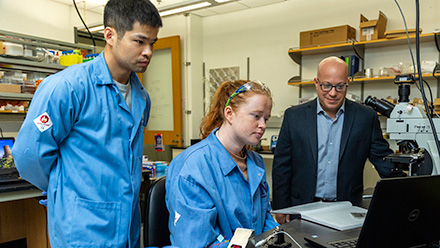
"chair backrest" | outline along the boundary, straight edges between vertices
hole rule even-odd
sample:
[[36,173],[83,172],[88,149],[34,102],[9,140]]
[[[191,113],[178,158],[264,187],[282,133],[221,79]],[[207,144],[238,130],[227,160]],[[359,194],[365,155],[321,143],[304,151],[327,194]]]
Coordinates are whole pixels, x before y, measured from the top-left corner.
[[166,206],[165,197],[165,176],[156,180],[151,186],[147,195],[146,200],[144,227],[144,246],[154,246],[161,247],[171,245],[170,238],[170,234],[168,226],[169,214],[168,210]]

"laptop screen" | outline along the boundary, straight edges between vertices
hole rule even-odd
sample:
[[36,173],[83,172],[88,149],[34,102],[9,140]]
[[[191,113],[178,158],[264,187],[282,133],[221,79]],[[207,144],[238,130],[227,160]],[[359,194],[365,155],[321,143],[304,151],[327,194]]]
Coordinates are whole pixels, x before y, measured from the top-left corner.
[[440,241],[440,175],[432,176],[416,176],[412,177],[383,179],[378,182],[362,229],[358,241],[358,247],[414,247]]
[[0,173],[3,174],[14,172],[16,171],[15,165],[13,159],[11,151],[14,143],[14,138],[12,137],[7,137],[3,138],[0,138]]

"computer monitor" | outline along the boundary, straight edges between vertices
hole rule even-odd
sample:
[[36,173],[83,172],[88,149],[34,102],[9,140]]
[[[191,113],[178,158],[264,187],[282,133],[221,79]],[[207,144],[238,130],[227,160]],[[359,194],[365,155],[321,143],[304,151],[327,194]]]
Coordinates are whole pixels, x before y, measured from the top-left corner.
[[13,137],[4,137],[0,138],[0,174],[7,174],[17,172],[13,159],[11,151],[12,148],[15,140]]

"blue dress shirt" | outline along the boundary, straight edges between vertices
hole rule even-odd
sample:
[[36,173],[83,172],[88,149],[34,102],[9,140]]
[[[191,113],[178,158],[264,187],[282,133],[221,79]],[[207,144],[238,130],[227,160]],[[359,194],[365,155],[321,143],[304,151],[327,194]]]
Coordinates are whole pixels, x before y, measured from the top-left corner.
[[335,200],[337,197],[337,178],[339,159],[339,155],[344,118],[345,101],[338,111],[334,120],[322,109],[319,101],[317,101],[317,120],[318,142],[318,162],[317,181],[315,197],[331,200]]

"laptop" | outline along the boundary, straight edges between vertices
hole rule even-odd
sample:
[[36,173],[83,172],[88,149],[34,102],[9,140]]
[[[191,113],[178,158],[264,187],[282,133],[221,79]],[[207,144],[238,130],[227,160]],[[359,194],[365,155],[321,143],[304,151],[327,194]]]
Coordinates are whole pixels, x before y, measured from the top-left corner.
[[0,192],[7,192],[17,190],[22,190],[26,189],[35,188],[32,184],[20,178],[19,174],[15,166],[11,151],[15,140],[13,137],[1,137],[0,140]]
[[[359,248],[370,247],[378,248],[382,247],[393,248],[412,247],[440,241],[440,175],[433,176],[418,176],[412,177],[383,179],[378,181],[362,228],[325,234],[313,233],[303,238],[316,247],[323,247],[327,248],[338,247],[355,247]],[[354,246],[336,246],[343,241],[354,243]]]

